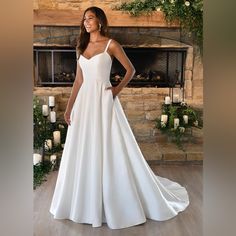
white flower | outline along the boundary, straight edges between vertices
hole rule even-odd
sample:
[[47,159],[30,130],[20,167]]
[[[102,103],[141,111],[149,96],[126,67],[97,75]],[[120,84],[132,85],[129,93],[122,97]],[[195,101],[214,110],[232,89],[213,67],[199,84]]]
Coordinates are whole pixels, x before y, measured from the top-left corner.
[[180,132],[183,133],[184,133],[185,129],[185,127],[179,127]]
[[64,129],[65,128],[64,125],[60,124],[59,125],[59,129]]
[[194,123],[195,126],[198,126],[198,121],[197,119]]
[[41,125],[41,121],[39,121],[38,124]]
[[161,3],[164,4],[165,0],[162,0]]
[[161,122],[161,127],[164,128],[166,127],[166,124],[163,122]]
[[36,105],[33,105],[34,110],[36,107]]
[[161,8],[159,7],[155,10],[160,11],[161,11]]
[[188,6],[190,6],[190,2],[189,1],[185,1],[185,5]]
[[170,0],[170,2],[172,5],[175,1],[176,0]]

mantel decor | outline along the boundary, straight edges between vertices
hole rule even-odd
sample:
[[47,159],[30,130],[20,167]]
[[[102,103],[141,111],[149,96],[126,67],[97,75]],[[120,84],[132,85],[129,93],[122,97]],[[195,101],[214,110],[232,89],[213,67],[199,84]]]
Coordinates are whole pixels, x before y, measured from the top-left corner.
[[168,102],[171,100],[166,97],[165,99],[165,103],[162,104],[162,114],[159,119],[158,117],[156,120],[156,128],[157,128],[163,133],[167,135],[180,149],[184,150],[183,146],[184,136],[186,140],[187,139],[191,137],[192,133],[191,134],[191,129],[192,127],[196,127],[201,129],[203,126],[203,121],[201,117],[201,113],[200,111],[189,106],[184,102],[178,103],[174,103]]
[[203,0],[188,0],[190,1],[182,0],[155,0],[157,1],[149,0],[134,0],[130,2],[125,2],[117,6],[115,10],[120,10],[127,11],[134,16],[138,16],[144,14],[150,14],[155,11],[162,11],[164,14],[167,22],[172,22],[178,20],[182,29],[187,32],[194,35],[196,39],[196,43],[202,48],[203,38]]

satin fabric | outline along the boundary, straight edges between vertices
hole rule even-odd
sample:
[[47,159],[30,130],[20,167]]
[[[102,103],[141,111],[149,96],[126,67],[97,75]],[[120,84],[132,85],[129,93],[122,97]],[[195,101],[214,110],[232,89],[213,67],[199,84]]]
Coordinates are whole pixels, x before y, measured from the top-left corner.
[[110,39],[105,50],[89,59],[81,55],[77,63],[79,63],[83,74],[83,83],[77,95],[71,114],[71,124],[68,128],[66,140],[62,156],[55,189],[50,208],[50,211],[55,219],[69,219],[77,223],[86,223],[90,224],[94,227],[100,227],[104,222],[112,229],[119,229],[132,226],[146,222],[147,218],[154,220],[161,221],[167,220],[172,218],[185,209],[189,204],[189,198],[186,189],[177,183],[165,178],[155,175],[147,163],[141,152],[133,134],[118,98],[113,99],[112,91],[105,88],[112,86],[109,79],[112,62],[111,58],[107,51],[110,41]]

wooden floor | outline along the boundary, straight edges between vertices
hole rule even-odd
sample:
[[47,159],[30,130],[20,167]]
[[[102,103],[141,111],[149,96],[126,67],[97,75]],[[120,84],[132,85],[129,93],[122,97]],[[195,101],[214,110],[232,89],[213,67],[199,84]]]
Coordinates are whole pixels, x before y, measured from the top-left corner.
[[58,172],[56,171],[50,173],[44,183],[34,191],[34,235],[37,236],[110,236],[185,236],[202,236],[202,192],[203,188],[202,183],[202,165],[174,165],[176,166],[168,165],[159,165],[151,166],[154,172],[154,173],[160,176],[165,177],[177,182],[186,187],[190,198],[190,204],[186,210],[170,220],[161,222],[149,220],[144,224],[123,229],[117,230],[109,229],[105,223],[102,227],[95,228],[87,224],[81,224],[75,223],[69,220],[55,220],[49,211],[50,206]]

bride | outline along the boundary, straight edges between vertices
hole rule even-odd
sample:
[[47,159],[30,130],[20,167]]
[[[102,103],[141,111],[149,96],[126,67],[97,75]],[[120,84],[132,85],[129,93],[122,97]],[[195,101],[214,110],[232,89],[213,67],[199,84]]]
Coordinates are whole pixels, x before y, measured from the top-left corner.
[[[189,205],[189,200],[187,190],[177,183],[165,178],[155,175],[144,158],[132,132],[117,95],[128,83],[135,73],[135,69],[118,42],[108,37],[108,25],[106,16],[103,10],[97,7],[91,7],[85,10],[81,24],[77,50],[77,69],[76,76],[64,116],[68,126],[67,135],[50,210],[55,219],[69,219],[77,223],[87,223],[99,228],[104,222],[112,229],[120,229],[144,223],[148,219],[163,221],[174,217]],[[110,84],[110,74],[113,58],[115,58],[122,64],[126,71],[124,78],[115,88]]]

